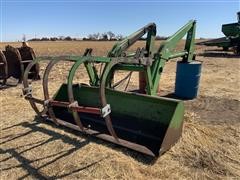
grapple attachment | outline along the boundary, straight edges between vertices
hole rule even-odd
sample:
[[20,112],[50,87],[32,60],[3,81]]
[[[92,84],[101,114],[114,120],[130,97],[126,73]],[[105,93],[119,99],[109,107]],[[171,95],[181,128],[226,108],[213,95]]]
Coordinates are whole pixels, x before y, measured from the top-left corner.
[[[43,59],[36,59],[28,65],[25,71],[23,81],[23,93],[38,116],[62,125],[129,148],[151,156],[156,156],[160,155],[166,151],[177,142],[181,135],[183,124],[184,106],[182,101],[168,98],[158,97],[157,92],[161,73],[166,62],[171,59],[178,57],[182,57],[183,62],[189,63],[193,58],[195,30],[196,25],[195,21],[190,21],[171,37],[162,44],[157,52],[154,52],[154,41],[156,33],[156,25],[151,23],[116,44],[106,57],[91,56],[92,50],[87,48],[83,56],[59,57],[52,58],[45,70],[43,77],[43,86],[44,98],[43,100],[33,97],[32,90],[27,78],[29,72],[34,65]],[[48,77],[53,66],[61,60],[74,62],[68,74],[67,83],[62,84],[53,97],[49,97],[48,86]],[[125,87],[125,91],[119,91],[115,89],[116,85],[122,82],[131,76],[132,70],[141,73],[140,86],[139,91],[147,93],[143,94],[130,92]],[[80,65],[84,65],[87,71],[89,79],[89,85],[79,84],[73,84],[73,80],[76,72]],[[134,53],[127,54],[126,50],[135,42],[145,34],[147,32],[146,48],[139,49]],[[116,70],[121,70],[130,71],[129,75],[114,84],[114,74]],[[187,35],[185,50],[177,52],[173,51],[176,46],[177,42],[183,38],[186,33]],[[98,70],[96,64],[100,64],[104,66],[103,70]],[[36,104],[39,104],[43,106],[41,112]]]

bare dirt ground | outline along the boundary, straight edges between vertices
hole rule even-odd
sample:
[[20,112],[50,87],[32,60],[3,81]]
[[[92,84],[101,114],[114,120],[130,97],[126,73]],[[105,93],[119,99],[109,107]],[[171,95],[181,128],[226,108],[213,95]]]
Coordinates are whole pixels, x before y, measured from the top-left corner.
[[[1,179],[99,179],[240,179],[240,90],[240,57],[235,56],[230,52],[222,52],[215,48],[196,46],[197,60],[203,61],[202,74],[198,99],[185,102],[186,108],[184,129],[180,141],[169,151],[157,159],[153,159],[144,155],[86,135],[64,128],[57,127],[53,124],[44,122],[36,117],[28,102],[21,95],[22,85],[0,90],[1,100],[0,112],[1,122],[0,151]],[[93,47],[93,55],[105,55],[115,42],[36,42],[30,44],[38,56],[59,55],[81,55],[86,47]],[[170,61],[165,67],[161,81],[159,94],[163,95],[173,92],[176,69],[176,61]],[[50,78],[50,90],[53,95],[60,85],[66,78],[68,71],[71,67],[71,63],[60,63],[54,68]],[[87,82],[86,72],[80,67],[74,82]],[[42,91],[41,82],[32,82],[34,94],[38,97],[42,97]],[[137,74],[134,74],[130,84],[130,88],[137,88]],[[137,42],[133,49],[143,46],[143,42]],[[46,62],[40,66],[42,75]],[[15,46],[20,46],[19,42],[11,44]],[[0,47],[2,50],[6,44],[2,43]],[[124,72],[119,72],[119,77],[123,76]]]

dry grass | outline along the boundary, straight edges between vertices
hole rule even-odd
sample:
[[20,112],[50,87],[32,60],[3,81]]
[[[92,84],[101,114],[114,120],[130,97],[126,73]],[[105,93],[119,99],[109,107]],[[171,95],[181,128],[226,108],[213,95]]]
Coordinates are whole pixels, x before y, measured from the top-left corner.
[[[215,53],[215,57],[208,56],[199,56],[199,60],[203,61],[203,72],[201,80],[200,95],[198,99],[186,102],[185,124],[182,138],[172,149],[157,159],[152,159],[143,155],[91,137],[87,137],[67,129],[57,128],[53,124],[43,123],[37,119],[29,104],[21,96],[21,86],[1,90],[1,107],[0,111],[1,117],[1,157],[1,179],[14,179],[18,178],[37,179],[51,178],[80,179],[240,179],[240,123],[239,68],[240,62],[239,58],[230,55],[222,57]],[[103,55],[111,48],[113,42],[53,42],[45,44],[41,42],[31,44],[38,56],[47,55],[78,54],[82,54],[85,48],[93,46],[94,54]],[[167,64],[162,77],[160,95],[173,91],[176,64],[174,61]],[[66,77],[71,64],[67,63],[61,63],[55,68],[50,76],[50,88],[52,95]],[[38,97],[42,97],[41,82],[33,82],[34,92]],[[87,81],[86,75],[81,67],[74,81]],[[131,87],[136,87],[137,74],[135,74],[131,83]],[[196,51],[201,54],[205,49],[199,46]],[[143,46],[142,42],[138,42],[134,49],[139,46]],[[0,48],[3,48],[5,44],[1,44]],[[42,71],[46,63],[41,66]]]

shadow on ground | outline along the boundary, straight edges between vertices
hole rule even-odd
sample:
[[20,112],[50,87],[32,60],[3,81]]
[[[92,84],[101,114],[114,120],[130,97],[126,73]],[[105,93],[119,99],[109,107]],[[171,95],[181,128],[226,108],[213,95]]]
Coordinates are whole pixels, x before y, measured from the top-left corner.
[[[99,162],[103,160],[104,159],[101,159],[88,165],[63,175],[51,177],[46,176],[39,172],[40,169],[45,167],[51,164],[60,159],[69,155],[89,143],[89,141],[87,140],[80,142],[75,139],[69,137],[65,135],[60,134],[56,132],[48,130],[44,128],[37,126],[40,122],[32,123],[24,122],[19,124],[18,124],[2,129],[3,130],[8,130],[15,127],[19,126],[24,127],[30,129],[30,130],[25,133],[19,134],[13,138],[6,141],[1,142],[0,144],[2,145],[8,142],[16,140],[21,137],[23,137],[37,131],[46,134],[50,136],[52,138],[47,139],[47,140],[35,142],[36,143],[27,144],[13,148],[7,149],[0,149],[0,154],[4,154],[6,153],[10,155],[10,157],[1,160],[0,162],[2,163],[12,158],[15,158],[20,164],[18,165],[0,169],[2,172],[13,168],[18,168],[20,167],[25,169],[28,173],[23,176],[18,178],[19,179],[23,179],[30,175],[35,178],[38,179],[51,179],[62,178],[74,173],[78,172],[90,167]],[[52,155],[35,159],[36,160],[30,160],[23,156],[22,154],[28,151],[30,151],[38,147],[43,146],[48,143],[56,140],[60,139],[65,143],[73,145],[74,147],[68,150],[62,151]],[[48,158],[53,158],[46,163],[38,167],[32,167],[31,163],[45,159],[50,159]],[[29,145],[30,147],[19,152],[18,150],[23,147],[28,147]],[[5,138],[7,137],[3,137],[1,139]]]
[[[154,164],[157,158],[153,158],[125,148],[120,147],[117,145],[103,141],[88,135],[86,135],[77,131],[66,128],[62,126],[57,126],[50,122],[44,121],[40,118],[36,117],[33,123],[27,122],[20,123],[9,127],[3,128],[2,131],[9,130],[17,127],[26,128],[28,131],[24,133],[15,134],[14,136],[9,135],[0,138],[3,140],[8,139],[0,143],[1,147],[6,143],[17,140],[23,137],[27,138],[27,136],[35,132],[39,132],[51,137],[49,139],[27,144],[22,145],[17,147],[6,149],[0,147],[0,154],[7,154],[11,156],[5,158],[0,161],[1,164],[7,161],[12,158],[16,159],[20,164],[1,168],[1,172],[16,168],[23,168],[28,172],[23,176],[17,179],[24,179],[29,176],[31,176],[37,179],[54,179],[63,178],[86,169],[110,157],[107,155],[103,158],[89,164],[85,166],[62,175],[56,176],[49,176],[41,173],[41,169],[53,163],[62,158],[66,157],[83,147],[87,145],[91,142],[104,145],[114,149],[120,151],[145,164]],[[65,143],[74,146],[70,149],[60,151],[60,152],[43,157],[32,160],[26,158],[23,153],[33,150],[50,142],[57,141],[55,140],[60,140]],[[60,129],[78,136],[82,137],[85,141],[80,141],[74,138],[68,136],[39,126],[40,122],[56,128],[60,128]],[[41,160],[47,160],[46,163],[37,167],[32,166],[31,164]],[[19,149],[24,147],[28,147],[21,151]],[[35,156],[38,157],[37,153]]]

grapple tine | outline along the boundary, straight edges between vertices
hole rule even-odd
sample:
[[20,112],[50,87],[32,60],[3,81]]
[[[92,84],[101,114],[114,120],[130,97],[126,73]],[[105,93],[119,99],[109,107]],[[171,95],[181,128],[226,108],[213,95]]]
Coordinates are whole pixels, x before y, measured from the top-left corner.
[[[45,101],[50,101],[49,93],[48,88],[48,77],[50,72],[52,68],[56,63],[60,61],[61,60],[54,60],[50,61],[45,70],[43,77],[43,83],[42,81],[44,96]],[[54,122],[54,123],[58,125],[58,123],[52,108],[50,104],[49,105],[49,102],[47,106],[45,106],[48,110],[48,111],[50,118],[52,118]]]
[[[73,84],[72,83],[75,72],[74,70],[75,70],[82,64],[87,60],[80,61],[82,60],[80,60],[76,62],[72,67],[69,74],[68,79],[68,84]],[[83,132],[85,131],[82,123],[80,119],[80,117],[77,111],[72,108],[72,114],[74,119],[76,123]],[[70,106],[74,107],[78,107],[78,102],[76,105],[76,100],[75,102],[73,93],[72,89],[72,86],[70,85],[68,87],[68,99],[71,104]],[[90,56],[92,52],[92,49],[91,48],[87,48],[84,53],[83,56],[83,57],[88,56]]]
[[[105,108],[103,107],[107,106],[106,94],[105,89],[106,85],[106,81],[109,75],[111,70],[114,66],[120,62],[118,59],[116,60],[114,60],[108,63],[108,65],[106,67],[102,76],[100,87],[100,100],[102,108]],[[106,125],[108,129],[108,130],[112,136],[117,140],[115,141],[119,141],[118,138],[118,137],[113,127],[109,113],[106,117],[104,117]]]
[[30,64],[29,63],[23,75],[23,95],[27,97],[24,98],[27,99],[30,103],[31,106],[38,116],[40,117],[44,114],[45,110],[41,111],[38,110],[40,109],[38,109],[34,100],[32,97],[32,90],[31,86],[29,86],[28,78],[29,72],[34,65],[40,61],[39,59],[37,59],[33,60]]

